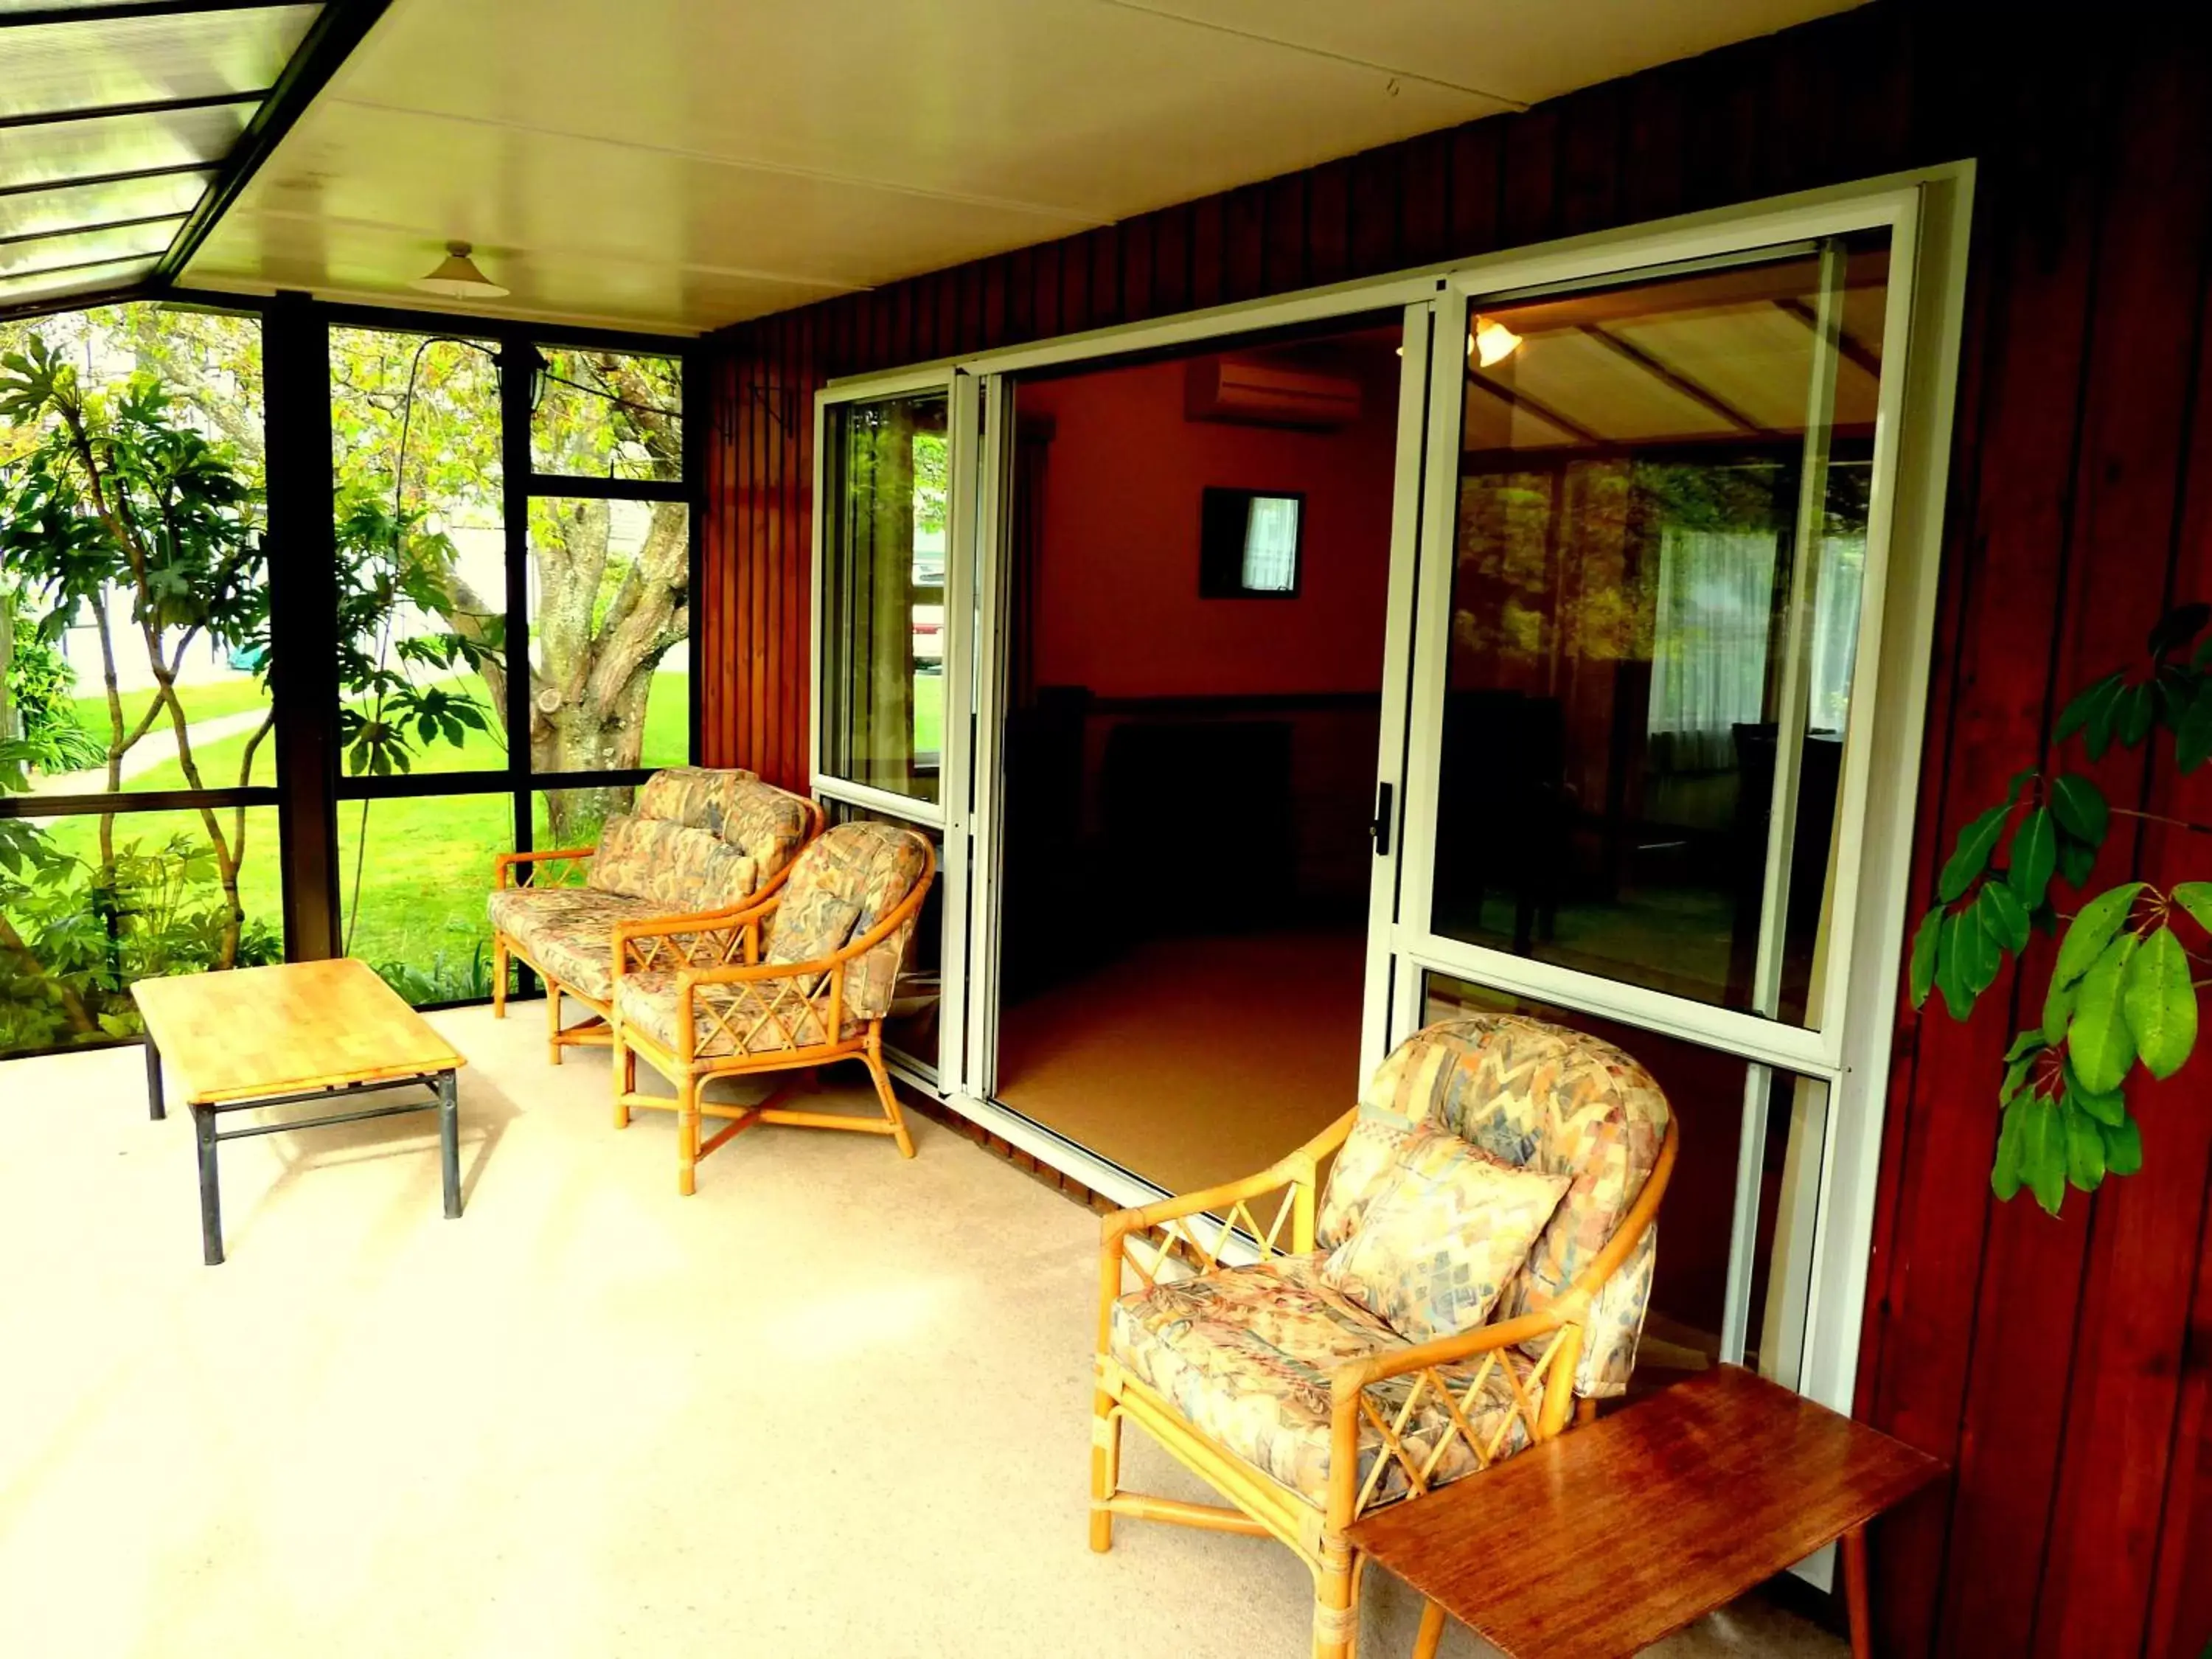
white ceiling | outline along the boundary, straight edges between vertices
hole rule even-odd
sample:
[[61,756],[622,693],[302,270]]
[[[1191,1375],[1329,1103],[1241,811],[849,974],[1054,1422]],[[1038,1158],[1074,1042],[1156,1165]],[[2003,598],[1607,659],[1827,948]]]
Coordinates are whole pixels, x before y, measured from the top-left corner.
[[688,334],[1032,243],[1491,113],[1841,9],[1856,0],[397,0],[197,252],[183,281],[210,289],[264,293],[278,288],[406,305],[449,238],[472,240],[485,272],[514,291],[496,313]]

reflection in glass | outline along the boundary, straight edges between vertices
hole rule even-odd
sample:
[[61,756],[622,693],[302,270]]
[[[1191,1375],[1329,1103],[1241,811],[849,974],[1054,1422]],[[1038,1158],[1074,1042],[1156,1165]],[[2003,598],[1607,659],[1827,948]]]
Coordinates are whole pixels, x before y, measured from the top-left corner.
[[682,393],[680,362],[675,358],[552,347],[544,352],[532,425],[532,466],[540,473],[624,479],[675,481],[682,477]]
[[[1683,1146],[1662,1206],[1654,1288],[1638,1370],[1695,1370],[1722,1358],[1732,1276],[1741,1278],[1743,1363],[1788,1387],[1798,1384],[1810,1287],[1812,1237],[1826,1139],[1828,1085],[1746,1061],[1687,1042],[1431,973],[1425,976],[1424,1023],[1477,1012],[1513,1012],[1583,1031],[1618,1046],[1646,1066],[1668,1097]],[[1737,1176],[1747,1091],[1756,1091],[1763,1133],[1756,1215],[1739,1255],[1732,1255]]]
[[1831,841],[1851,710],[1887,273],[1886,233],[1719,270],[1484,307],[1471,325],[1444,702],[1432,927],[1440,933],[1705,1001],[1804,1023],[1814,1003],[1831,881]]
[[684,764],[690,756],[689,516],[684,503],[543,496],[532,499],[529,568],[532,764],[541,775]]
[[492,348],[483,343],[373,330],[331,330],[339,621],[340,739],[345,774],[373,776],[501,769],[506,766],[506,568],[497,373]]
[[[883,1028],[886,1049],[912,1063],[915,1068],[934,1078],[940,1054],[944,882],[933,881],[921,908],[901,969],[891,1011]],[[942,836],[929,828],[839,802],[825,802],[829,824],[862,821],[896,824],[929,837],[942,867]]]
[[[141,1030],[128,988],[141,978],[266,964],[282,959],[282,875],[277,853],[276,808],[140,813],[89,813],[45,819],[0,818],[0,1055],[133,1036]],[[9,783],[9,767],[0,760],[0,787]]]
[[491,992],[491,955],[486,898],[493,880],[495,856],[514,847],[514,799],[505,793],[343,801],[337,807],[343,953],[365,960],[410,1002],[420,1005],[488,998]]
[[947,399],[940,393],[832,409],[829,490],[833,506],[823,596],[822,720],[824,770],[834,775],[926,800],[939,799],[939,759],[942,745],[947,527]]

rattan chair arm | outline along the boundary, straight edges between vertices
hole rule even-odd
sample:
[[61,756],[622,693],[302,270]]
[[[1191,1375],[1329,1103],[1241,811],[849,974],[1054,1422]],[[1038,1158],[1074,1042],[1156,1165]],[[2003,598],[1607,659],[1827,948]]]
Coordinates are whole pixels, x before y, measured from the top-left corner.
[[1318,1163],[1341,1145],[1357,1115],[1348,1112],[1318,1135],[1282,1159],[1255,1174],[1202,1189],[1164,1199],[1149,1205],[1113,1212],[1103,1218],[1104,1237],[1109,1243],[1127,1234],[1164,1223],[1212,1211],[1301,1182],[1310,1186],[1316,1182]]
[[1486,1352],[1508,1348],[1541,1338],[1576,1321],[1586,1310],[1586,1299],[1573,1292],[1544,1310],[1400,1349],[1381,1351],[1335,1368],[1329,1375],[1332,1395],[1352,1395],[1377,1382],[1432,1368],[1457,1364]]
[[508,878],[515,866],[560,860],[571,860],[595,856],[598,849],[594,846],[586,848],[526,852],[509,852],[495,854],[495,888],[503,888],[509,884]]

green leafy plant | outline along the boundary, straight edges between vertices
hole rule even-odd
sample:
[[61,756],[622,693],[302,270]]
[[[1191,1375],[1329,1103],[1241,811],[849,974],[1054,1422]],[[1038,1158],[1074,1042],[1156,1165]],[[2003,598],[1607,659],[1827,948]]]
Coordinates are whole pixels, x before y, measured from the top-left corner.
[[[2160,1083],[2178,1074],[2196,1048],[2212,921],[2212,879],[2160,885],[2131,866],[2130,880],[2088,892],[2116,817],[2154,822],[2211,836],[2212,826],[2116,805],[2081,771],[2050,767],[2016,773],[2004,798],[1965,825],[1937,878],[1937,903],[1922,920],[1911,948],[1909,980],[1915,1008],[1937,993],[1951,1018],[1964,1022],[2039,930],[2058,939],[2039,1024],[2019,1032],[2007,1051],[1998,1097],[2002,1119],[1990,1180],[1998,1198],[2009,1200],[2025,1187],[2048,1213],[2057,1214],[2068,1188],[2094,1192],[2107,1176],[2136,1173],[2144,1158],[2141,1129],[2129,1109],[2125,1086],[2139,1068]],[[2144,749],[2161,732],[2170,737],[2174,766],[2185,776],[2212,759],[2212,640],[2197,642],[2212,617],[2212,605],[2179,606],[2150,631],[2146,672],[2114,671],[2079,693],[2057,718],[2052,752],[2076,744],[2092,764],[2113,750]],[[2066,888],[2080,896],[2062,910]]]

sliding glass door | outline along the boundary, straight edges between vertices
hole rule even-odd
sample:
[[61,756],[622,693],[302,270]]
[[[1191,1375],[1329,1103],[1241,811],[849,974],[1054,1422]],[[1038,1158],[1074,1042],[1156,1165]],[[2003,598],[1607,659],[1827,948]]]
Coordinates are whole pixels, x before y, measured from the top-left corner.
[[1592,1030],[1639,1057],[1668,1091],[1684,1135],[1647,1336],[1660,1365],[1747,1363],[1791,1387],[1804,1386],[1838,1125],[1877,1109],[1876,1093],[1850,1064],[1854,1022],[1888,1022],[1890,1002],[1851,1000],[1872,754],[1885,715],[1877,698],[1913,221],[1909,196],[1840,213],[1790,235],[1690,238],[1680,255],[1522,262],[1462,279],[1435,304],[1419,571],[1410,599],[1405,787],[1392,824],[1405,850],[1395,896],[1376,904],[1376,1054],[1426,1021],[1472,1011],[1515,1011]]

